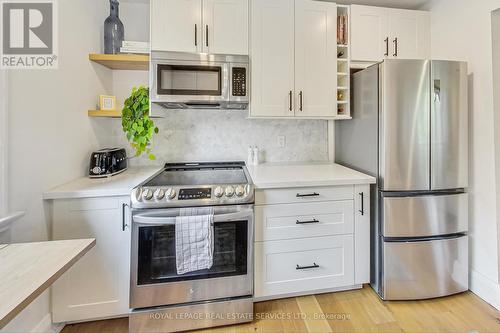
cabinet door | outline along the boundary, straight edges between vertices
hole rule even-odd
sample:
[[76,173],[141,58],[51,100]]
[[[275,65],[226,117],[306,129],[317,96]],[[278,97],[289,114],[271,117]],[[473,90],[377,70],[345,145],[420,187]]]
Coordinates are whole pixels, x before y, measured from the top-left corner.
[[202,0],[151,0],[151,47],[153,51],[201,52],[202,39],[202,24],[201,20],[202,6]]
[[252,0],[251,5],[251,72],[251,116],[258,117],[292,117],[294,113],[293,97],[294,83],[294,2],[289,0]]
[[273,298],[286,296],[295,293],[313,293],[317,290],[352,286],[354,282],[354,267],[353,234],[335,236],[306,238],[260,242],[255,242],[255,289],[254,294],[255,298]]
[[86,320],[115,316],[127,315],[129,311],[130,241],[129,214],[128,207],[123,205],[129,203],[129,197],[111,197],[107,198],[95,198],[60,200],[54,201],[53,240],[85,238],[96,238],[96,245],[81,259],[55,282],[52,288],[52,314],[54,322],[62,322]]
[[430,20],[428,12],[410,10],[388,9],[388,15],[390,43],[390,57],[401,59],[427,59],[430,55]]
[[370,185],[366,184],[361,185],[355,185],[354,190],[355,194],[354,211],[354,246],[355,280],[354,284],[364,284],[370,282],[370,228],[371,214],[370,207],[371,203],[370,196]]
[[295,117],[328,117],[337,115],[336,104],[336,44],[336,27],[337,9],[334,3],[306,0],[296,0],[295,15],[295,90],[297,98],[295,110]]
[[214,54],[248,54],[248,0],[203,0],[203,46],[204,52]]
[[387,8],[378,7],[351,5],[351,61],[368,61],[375,62],[380,61],[390,53],[389,49],[390,43],[387,25]]

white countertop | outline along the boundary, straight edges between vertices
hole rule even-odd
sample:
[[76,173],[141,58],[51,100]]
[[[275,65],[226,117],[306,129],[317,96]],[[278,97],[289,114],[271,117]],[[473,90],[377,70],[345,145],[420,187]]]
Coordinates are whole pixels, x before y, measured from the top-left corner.
[[[247,166],[256,189],[282,188],[320,186],[327,186],[359,184],[370,184],[375,183],[375,178],[337,164],[327,163],[267,163],[256,166]],[[127,196],[131,194],[132,189],[150,177],[161,169],[160,167],[135,167],[127,170],[121,174],[109,178],[95,179],[83,177],[57,187],[44,193],[43,198],[47,200],[54,199],[118,196]]]
[[45,290],[96,244],[96,239],[75,239],[73,240],[52,241],[16,244],[0,244],[0,329],[3,327]]
[[50,190],[44,193],[43,198],[47,200],[52,199],[82,198],[89,197],[120,196],[126,196],[131,194],[132,189],[150,177],[161,169],[160,167],[133,167],[115,176],[107,178],[92,179],[88,177],[83,177],[57,187]]
[[248,166],[248,170],[257,189],[285,188],[298,187],[323,186],[350,185],[355,184],[374,184],[377,180],[373,177],[337,164],[329,163],[267,163],[255,166]]

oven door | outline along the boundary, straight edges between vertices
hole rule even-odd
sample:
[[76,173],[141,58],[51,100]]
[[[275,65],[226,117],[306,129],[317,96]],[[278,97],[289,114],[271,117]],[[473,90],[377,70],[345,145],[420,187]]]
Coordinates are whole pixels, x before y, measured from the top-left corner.
[[253,205],[244,206],[226,206],[214,207],[214,264],[210,269],[191,272],[179,275],[176,269],[175,224],[175,217],[179,215],[180,209],[142,210],[133,212],[132,234],[130,307],[134,309],[148,307],[219,299],[233,297],[253,295]]

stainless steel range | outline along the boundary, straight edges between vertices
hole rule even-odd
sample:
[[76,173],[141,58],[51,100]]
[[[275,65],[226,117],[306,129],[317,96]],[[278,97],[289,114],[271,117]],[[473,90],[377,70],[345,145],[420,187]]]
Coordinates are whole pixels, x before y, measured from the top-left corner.
[[[243,162],[223,163],[186,163],[166,164],[164,169],[133,190],[131,198],[132,210],[132,240],[130,306],[132,310],[130,318],[130,332],[171,332],[239,323],[253,320],[253,272],[254,186]],[[186,207],[206,207],[213,213],[213,264],[211,268],[181,274],[177,274],[176,263],[175,222],[177,218]]]

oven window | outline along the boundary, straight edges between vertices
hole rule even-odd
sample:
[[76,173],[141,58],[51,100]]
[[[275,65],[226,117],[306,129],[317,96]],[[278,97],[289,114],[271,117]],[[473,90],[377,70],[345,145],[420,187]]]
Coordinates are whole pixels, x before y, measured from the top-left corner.
[[221,81],[222,71],[221,67],[215,66],[196,66],[174,65],[157,65],[157,74],[158,82],[157,91],[158,95],[197,95],[220,96],[222,95]]
[[178,275],[176,267],[175,234],[175,225],[139,227],[138,238],[138,266],[137,279],[139,285],[212,278],[240,275],[245,275],[247,271],[247,240],[248,234],[247,221],[235,221],[231,222],[218,223],[214,224],[214,255],[213,266],[209,269],[201,270]]

